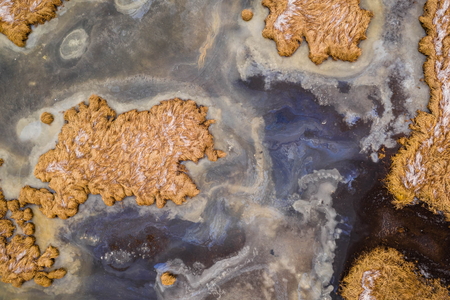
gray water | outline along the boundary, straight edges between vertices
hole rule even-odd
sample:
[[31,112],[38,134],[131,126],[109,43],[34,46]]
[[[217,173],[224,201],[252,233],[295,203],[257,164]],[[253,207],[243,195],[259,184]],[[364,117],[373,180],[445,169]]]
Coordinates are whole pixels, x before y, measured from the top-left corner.
[[[0,295],[5,299],[324,299],[335,298],[355,217],[353,202],[361,196],[353,188],[355,182],[373,182],[368,168],[382,168],[376,154],[382,146],[396,147],[395,137],[408,131],[408,121],[418,109],[425,109],[429,92],[425,84],[421,82],[424,57],[417,52],[417,45],[424,32],[418,21],[425,1],[366,0],[360,5],[375,12],[368,33],[368,39],[361,43],[363,54],[356,64],[329,60],[318,67],[307,59],[308,48],[305,42],[291,58],[279,58],[274,42],[260,36],[268,10],[257,1],[184,0],[94,1],[70,0],[58,11],[58,18],[35,28],[23,50],[0,35],[0,155],[6,162],[0,170],[1,185],[7,198],[16,198],[22,186],[47,187],[32,175],[39,156],[54,147],[60,128],[64,124],[62,112],[98,93],[118,114],[132,109],[147,110],[160,101],[176,97],[192,100],[209,107],[208,117],[217,121],[211,128],[217,148],[227,152],[227,157],[214,162],[184,163],[201,193],[180,206],[169,203],[165,208],[137,207],[132,196],[112,207],[106,207],[98,196],[91,195],[78,214],[68,220],[48,219],[35,209],[36,238],[42,249],[51,243],[62,252],[55,265],[67,268],[68,274],[46,289],[29,282],[20,289],[1,283]],[[178,275],[176,284],[168,287],[162,285],[158,277],[166,270]],[[54,113],[55,122],[50,126],[38,122],[43,111]],[[240,19],[240,10],[251,7],[256,15],[246,23]]]

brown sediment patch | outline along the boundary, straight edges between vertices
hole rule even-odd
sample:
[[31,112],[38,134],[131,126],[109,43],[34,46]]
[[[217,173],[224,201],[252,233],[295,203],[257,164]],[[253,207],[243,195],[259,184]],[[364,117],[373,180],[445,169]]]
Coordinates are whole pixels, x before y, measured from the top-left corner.
[[447,219],[450,220],[450,179],[448,175],[450,171],[450,150],[449,146],[450,138],[450,75],[450,61],[449,57],[450,45],[450,24],[447,20],[450,16],[450,11],[445,8],[450,0],[429,0],[425,5],[423,15],[420,20],[428,35],[422,39],[419,45],[419,50],[428,57],[424,65],[425,81],[430,86],[431,94],[428,106],[430,113],[419,111],[411,126],[412,132],[409,137],[401,140],[402,148],[393,158],[390,174],[386,178],[388,188],[395,197],[394,204],[399,208],[415,203],[416,199],[425,202],[433,213],[443,212]]
[[361,54],[361,50],[358,46],[360,41],[366,39],[365,33],[373,14],[359,7],[359,0],[325,0],[321,1],[309,0],[263,0],[262,5],[268,8],[270,12],[265,21],[266,25],[262,33],[264,37],[275,41],[279,55],[284,56],[291,56],[300,45],[304,37],[308,43],[310,51],[309,57],[315,64],[320,64],[330,56],[335,60],[356,61]]
[[20,47],[24,47],[29,34],[31,33],[31,26],[33,25],[42,24],[50,20],[56,16],[57,7],[63,4],[61,0],[6,0],[0,2],[0,32],[4,34],[15,44]]
[[420,275],[414,263],[406,261],[402,254],[393,248],[388,248],[378,247],[371,251],[360,256],[353,265],[349,273],[342,282],[340,293],[346,300],[359,299],[363,300],[378,299],[449,299],[450,297],[449,291],[436,279],[428,280]]
[[[63,268],[50,271],[46,271],[46,268],[52,267],[54,263],[54,259],[60,255],[57,248],[50,246],[42,254],[35,242],[35,238],[29,234],[34,233],[34,224],[30,222],[33,216],[30,208],[21,209],[17,200],[6,201],[0,188],[0,279],[2,282],[9,283],[16,287],[20,287],[25,281],[33,280],[38,284],[47,287],[51,285],[54,279],[59,279],[65,276],[66,272]],[[14,234],[16,227],[11,220],[6,218],[7,210],[11,211],[11,219],[16,221],[25,234]]]
[[42,113],[40,118],[41,122],[49,125],[54,121],[54,117],[51,113],[47,112],[43,112],[45,113]]
[[248,9],[244,9],[243,11],[242,9],[241,16],[244,21],[249,21],[253,18],[253,14],[252,10]]
[[3,165],[4,161],[3,159],[0,159],[0,167]]
[[89,104],[82,103],[66,112],[64,116],[66,123],[61,130],[56,147],[41,156],[35,169],[35,176],[45,182],[49,182],[49,187],[54,190],[54,194],[45,189],[36,190],[30,187],[23,187],[19,199],[22,206],[28,203],[39,205],[42,212],[48,217],[52,218],[56,216],[65,219],[77,213],[79,204],[84,203],[88,194],[100,194],[105,204],[111,205],[127,196],[135,195],[137,205],[152,205],[155,201],[159,208],[163,207],[168,199],[179,205],[186,201],[186,197],[193,197],[200,192],[187,173],[187,169],[180,162],[190,160],[196,162],[206,155],[212,162],[225,155],[224,151],[214,150],[213,136],[209,132],[209,126],[215,121],[206,119],[207,107],[199,106],[192,100],[183,101],[178,98],[164,101],[147,111],[130,111],[117,116],[104,99],[94,95],[89,98]]
[[161,276],[160,278],[163,285],[168,286],[173,285],[176,281],[177,280],[175,275],[174,275],[169,272],[164,272]]

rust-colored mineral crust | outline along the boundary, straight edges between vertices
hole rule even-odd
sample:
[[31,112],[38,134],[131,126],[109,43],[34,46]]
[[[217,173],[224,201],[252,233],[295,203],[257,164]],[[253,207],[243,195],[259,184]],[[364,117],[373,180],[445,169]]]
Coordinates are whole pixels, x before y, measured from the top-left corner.
[[262,33],[264,37],[275,41],[279,55],[284,56],[291,56],[297,49],[305,37],[310,49],[309,57],[315,64],[320,64],[330,56],[335,60],[356,61],[361,54],[361,50],[358,46],[360,41],[366,39],[365,33],[373,14],[369,11],[359,8],[359,0],[263,0],[261,4],[270,9],[269,14],[265,21],[266,25]]
[[94,95],[89,98],[89,104],[81,103],[76,107],[66,111],[64,117],[66,121],[59,135],[56,147],[41,156],[35,169],[35,176],[45,182],[49,182],[49,187],[54,190],[54,194],[45,189],[38,190],[28,187],[22,189],[19,199],[22,206],[28,203],[37,204],[46,216],[52,218],[56,216],[65,219],[77,213],[79,204],[84,203],[88,194],[100,194],[105,204],[111,205],[127,196],[135,195],[137,205],[152,205],[155,201],[159,208],[163,207],[168,199],[179,205],[182,204],[186,197],[193,197],[200,192],[187,174],[187,170],[180,162],[190,160],[196,162],[206,155],[212,162],[225,155],[224,151],[214,150],[213,136],[209,133],[208,128],[215,120],[206,120],[207,108],[198,105],[192,100],[185,101],[178,99],[166,100],[146,111],[139,112],[134,110],[116,116],[116,112],[108,106],[106,100]]
[[351,268],[347,276],[342,280],[340,292],[344,299],[349,300],[393,299],[428,299],[433,300],[450,299],[449,291],[445,287],[441,285],[439,279],[428,280],[419,275],[420,274],[413,262],[407,262],[401,253],[394,249],[380,247],[362,255],[356,261]]
[[394,204],[399,208],[415,203],[415,199],[425,202],[430,210],[436,213],[440,211],[444,213],[446,218],[450,221],[450,168],[450,61],[449,53],[450,49],[450,12],[448,8],[450,0],[429,0],[425,5],[424,14],[420,19],[428,35],[420,41],[419,50],[428,57],[424,65],[425,81],[429,85],[431,94],[428,106],[430,113],[419,111],[411,126],[412,132],[409,138],[400,141],[403,145],[402,149],[393,157],[391,170],[386,180],[389,190],[395,197]]
[[20,47],[24,47],[29,34],[31,33],[31,26],[33,25],[42,24],[50,20],[56,16],[57,7],[63,4],[61,0],[2,0],[0,3],[0,32],[4,34],[15,44]]
[[[29,235],[34,233],[34,224],[30,222],[33,216],[32,212],[30,208],[21,209],[17,200],[6,201],[0,188],[0,279],[2,282],[9,283],[16,287],[20,287],[24,282],[33,279],[38,284],[48,288],[52,283],[53,279],[58,279],[64,277],[67,272],[63,269],[59,269],[48,272],[44,269],[52,267],[55,258],[60,255],[56,247],[49,246],[44,253],[41,253],[38,245],[36,245],[34,237]],[[19,234],[13,235],[16,228],[12,221],[6,218],[8,210],[11,212],[11,219],[16,221],[22,229],[25,235]]]

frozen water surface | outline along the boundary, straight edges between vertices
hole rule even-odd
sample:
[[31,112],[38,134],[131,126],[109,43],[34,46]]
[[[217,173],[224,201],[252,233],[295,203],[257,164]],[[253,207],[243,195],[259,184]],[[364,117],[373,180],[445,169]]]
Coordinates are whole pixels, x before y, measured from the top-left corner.
[[[19,289],[0,282],[0,299],[340,299],[336,292],[347,260],[360,240],[371,232],[360,217],[364,195],[385,175],[386,160],[378,160],[378,152],[384,146],[388,154],[395,151],[396,138],[408,132],[408,121],[418,109],[425,109],[429,91],[421,80],[424,57],[416,51],[418,42],[425,34],[418,21],[425,1],[393,0],[361,1],[363,7],[374,11],[375,16],[369,28],[368,39],[362,42],[363,55],[354,63],[327,61],[318,67],[309,61],[305,42],[291,58],[279,58],[273,42],[260,36],[268,10],[257,1],[143,0],[86,1],[70,0],[58,11],[58,18],[35,28],[25,48],[20,49],[0,35],[0,157],[6,161],[0,169],[1,185],[7,198],[16,198],[22,186],[46,187],[32,175],[39,156],[54,147],[60,129],[64,122],[62,113],[95,93],[106,99],[119,114],[132,109],[147,110],[160,101],[176,97],[192,100],[209,107],[208,117],[218,121],[211,126],[216,148],[227,152],[227,157],[214,162],[184,163],[201,193],[180,206],[169,203],[163,208],[137,206],[131,197],[112,207],[106,207],[98,196],[90,196],[77,215],[67,220],[48,219],[35,208],[36,237],[41,248],[51,244],[59,248],[61,254],[54,265],[65,267],[69,273],[46,289],[29,282]],[[178,276],[173,286],[162,286],[159,276],[167,271]],[[56,119],[50,126],[39,123],[39,116],[45,111],[52,113]],[[243,8],[252,8],[256,16],[249,22],[242,21],[239,14]]]

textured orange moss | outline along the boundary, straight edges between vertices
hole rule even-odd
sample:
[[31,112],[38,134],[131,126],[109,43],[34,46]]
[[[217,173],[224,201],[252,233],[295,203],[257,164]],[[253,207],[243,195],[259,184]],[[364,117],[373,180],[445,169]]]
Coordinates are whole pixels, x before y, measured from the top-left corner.
[[450,142],[450,75],[450,61],[449,57],[450,43],[450,24],[447,20],[450,16],[450,11],[442,9],[447,1],[429,0],[425,5],[424,14],[420,19],[428,35],[420,41],[419,50],[428,57],[424,65],[425,81],[430,87],[431,95],[429,105],[430,113],[419,111],[411,126],[412,132],[408,138],[400,141],[403,145],[402,149],[393,158],[391,170],[386,180],[389,190],[395,197],[394,203],[398,209],[414,203],[416,199],[425,202],[430,210],[436,213],[440,211],[444,213],[446,217],[450,222],[450,179],[448,175],[450,171],[450,150],[448,146]]
[[262,33],[264,37],[275,41],[279,55],[284,56],[291,56],[300,45],[304,37],[308,43],[310,51],[309,57],[315,64],[320,64],[330,56],[335,60],[356,61],[361,54],[361,49],[357,46],[361,40],[366,39],[365,33],[373,14],[369,11],[359,8],[359,0],[265,0],[261,3],[271,11],[265,21],[266,25]]
[[47,112],[43,112],[45,113],[42,113],[40,119],[42,123],[49,125],[54,121],[54,117],[51,113]]
[[161,209],[168,199],[179,205],[188,197],[193,197],[200,192],[187,174],[187,169],[180,162],[190,160],[196,162],[206,155],[212,162],[225,155],[224,151],[214,150],[213,136],[209,133],[208,128],[215,121],[206,119],[207,109],[190,100],[185,101],[178,99],[166,100],[146,111],[129,111],[118,116],[107,104],[106,100],[94,95],[90,97],[88,105],[81,103],[76,107],[66,111],[64,117],[66,121],[59,135],[56,147],[41,156],[35,169],[35,176],[45,182],[49,182],[49,187],[54,190],[54,194],[45,189],[38,190],[28,187],[22,189],[19,199],[22,206],[28,203],[37,204],[46,216],[52,218],[56,216],[64,219],[77,214],[79,204],[84,203],[88,194],[100,194],[105,204],[111,205],[127,196],[135,195],[137,205],[150,205],[155,202]]
[[[66,273],[65,269],[60,269],[49,271],[45,271],[46,268],[50,268],[54,263],[54,259],[60,255],[56,247],[49,246],[42,254],[38,245],[36,245],[34,237],[29,235],[34,233],[34,224],[30,222],[33,216],[32,212],[30,208],[20,209],[18,200],[6,201],[0,188],[0,279],[2,282],[9,283],[16,287],[20,287],[25,281],[33,280],[38,284],[48,288],[52,283],[53,279],[58,279],[63,277]],[[14,219],[22,229],[24,234],[13,234],[16,228],[12,221]],[[11,212],[11,220],[6,218],[8,210]]]
[[243,11],[242,9],[241,16],[244,21],[249,21],[253,18],[253,14],[252,10],[248,9],[244,9]]
[[163,285],[168,286],[173,285],[176,281],[177,280],[175,275],[174,275],[169,272],[164,272],[161,276],[160,278]]
[[0,2],[0,32],[4,34],[15,44],[20,47],[24,47],[29,34],[31,33],[31,26],[33,25],[42,24],[50,20],[56,16],[57,7],[63,4],[61,0],[4,0]]
[[394,249],[381,247],[375,249],[368,253],[361,255],[353,265],[349,273],[342,281],[340,292],[344,299],[348,300],[389,299],[424,299],[437,300],[450,299],[449,291],[445,287],[441,285],[439,280],[428,280],[422,277],[414,264],[406,261],[401,253]]
[[10,211],[11,211],[11,215],[10,218],[15,221],[18,226],[22,229],[23,233],[27,235],[30,235],[34,234],[35,228],[34,224],[31,221],[33,217],[33,213],[31,209],[32,208],[26,207],[28,208],[20,208],[19,201],[17,200],[12,200],[7,202],[7,206]]

